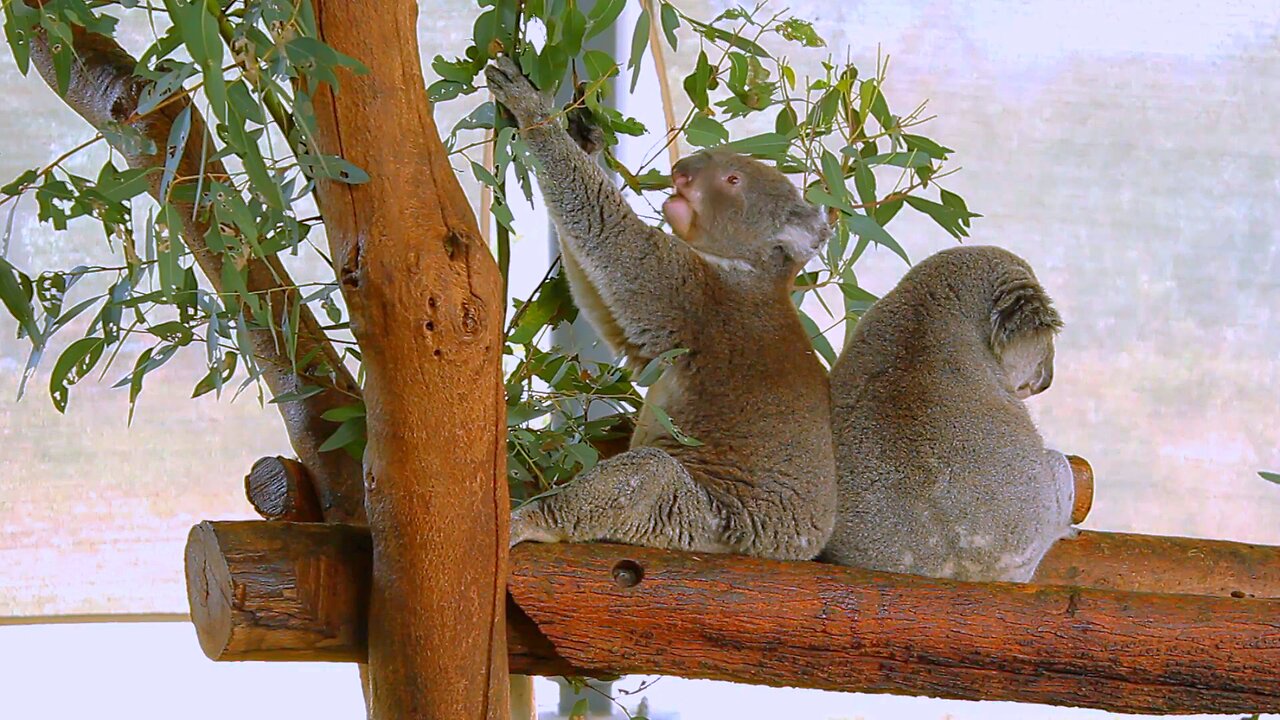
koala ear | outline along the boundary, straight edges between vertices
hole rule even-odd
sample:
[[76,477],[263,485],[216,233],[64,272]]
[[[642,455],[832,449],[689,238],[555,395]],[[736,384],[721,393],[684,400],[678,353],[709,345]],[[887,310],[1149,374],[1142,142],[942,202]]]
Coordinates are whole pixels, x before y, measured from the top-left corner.
[[993,298],[991,313],[991,348],[999,356],[1003,356],[1005,349],[1015,342],[1046,334],[1050,337],[1062,327],[1063,323],[1050,298],[1028,269],[1016,266],[1005,273],[998,285]]
[[806,204],[792,210],[788,215],[781,229],[775,237],[778,246],[789,259],[800,264],[806,263],[817,254],[821,247],[830,237],[832,232],[831,227],[825,220],[825,212],[821,209]]

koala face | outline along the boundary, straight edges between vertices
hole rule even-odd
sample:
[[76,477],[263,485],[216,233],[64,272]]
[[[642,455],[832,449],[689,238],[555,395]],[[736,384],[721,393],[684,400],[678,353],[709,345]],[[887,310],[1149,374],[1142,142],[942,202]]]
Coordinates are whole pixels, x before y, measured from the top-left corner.
[[705,151],[683,158],[672,168],[673,192],[663,205],[664,214],[674,233],[702,253],[722,259],[744,261],[753,265],[769,264],[772,259],[796,270],[816,253],[829,234],[829,230],[819,210],[805,202],[797,189],[783,173],[749,157],[721,151]]
[[1043,330],[1030,333],[1025,333],[1012,341],[1000,352],[1000,360],[1012,392],[1019,399],[1026,399],[1047,390],[1052,383],[1054,367],[1054,336],[1051,331]]

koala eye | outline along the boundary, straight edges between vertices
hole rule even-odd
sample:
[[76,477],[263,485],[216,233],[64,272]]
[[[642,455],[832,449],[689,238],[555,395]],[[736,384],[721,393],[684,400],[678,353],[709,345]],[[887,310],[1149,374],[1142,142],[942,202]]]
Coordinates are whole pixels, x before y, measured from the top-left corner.
[[731,186],[735,186],[739,184],[741,180],[739,176],[735,174],[730,174],[725,177],[725,182]]

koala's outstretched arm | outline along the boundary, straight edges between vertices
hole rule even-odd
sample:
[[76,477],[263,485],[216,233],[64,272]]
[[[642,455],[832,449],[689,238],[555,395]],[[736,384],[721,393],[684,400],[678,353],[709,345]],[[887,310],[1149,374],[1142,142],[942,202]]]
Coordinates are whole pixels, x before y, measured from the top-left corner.
[[537,179],[549,210],[572,254],[631,342],[658,352],[670,349],[671,333],[685,321],[677,303],[678,292],[700,287],[695,275],[701,270],[699,259],[685,243],[644,223],[595,161],[582,150],[554,118],[551,100],[532,86],[512,59],[503,56],[485,69],[493,96],[515,115],[525,141],[542,166]]
[[646,447],[631,450],[601,463],[558,493],[532,502],[517,509],[512,516],[510,532],[511,546],[525,541],[546,542],[574,542],[607,541],[661,548],[708,552],[731,551],[722,541],[722,529],[714,503],[703,487],[694,482],[682,464],[660,448]]

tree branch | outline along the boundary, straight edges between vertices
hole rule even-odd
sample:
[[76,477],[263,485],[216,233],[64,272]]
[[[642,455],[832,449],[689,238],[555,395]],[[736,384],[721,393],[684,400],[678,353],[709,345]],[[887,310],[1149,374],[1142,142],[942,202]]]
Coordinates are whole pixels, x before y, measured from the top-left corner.
[[[324,391],[305,399],[278,403],[293,449],[312,475],[326,519],[363,523],[364,513],[360,463],[342,450],[322,452],[318,449],[338,426],[320,417],[328,410],[357,401],[361,390],[326,337],[308,306],[301,307],[296,357],[307,364],[295,370],[280,341],[267,329],[250,331],[253,350],[269,389],[276,396],[297,392],[310,383],[327,387]],[[76,56],[64,102],[98,131],[125,124],[152,142],[154,154],[145,148],[115,147],[131,168],[161,170],[165,164],[165,150],[174,120],[185,108],[191,108],[191,130],[180,157],[175,182],[194,183],[203,176],[227,176],[221,161],[200,162],[213,143],[202,118],[184,94],[143,116],[136,115],[140,95],[150,81],[135,75],[137,61],[112,39],[72,25]],[[291,304],[300,301],[291,277],[276,256],[248,260],[246,284],[248,291],[263,297],[272,317],[253,318],[258,325],[281,328]],[[191,201],[172,201],[182,218],[181,237],[211,285],[222,293],[224,256],[209,249],[204,240],[211,226],[206,212],[195,212]],[[31,40],[31,60],[50,88],[56,88],[53,54],[44,32],[35,33]],[[159,200],[161,172],[150,173],[150,193]]]

